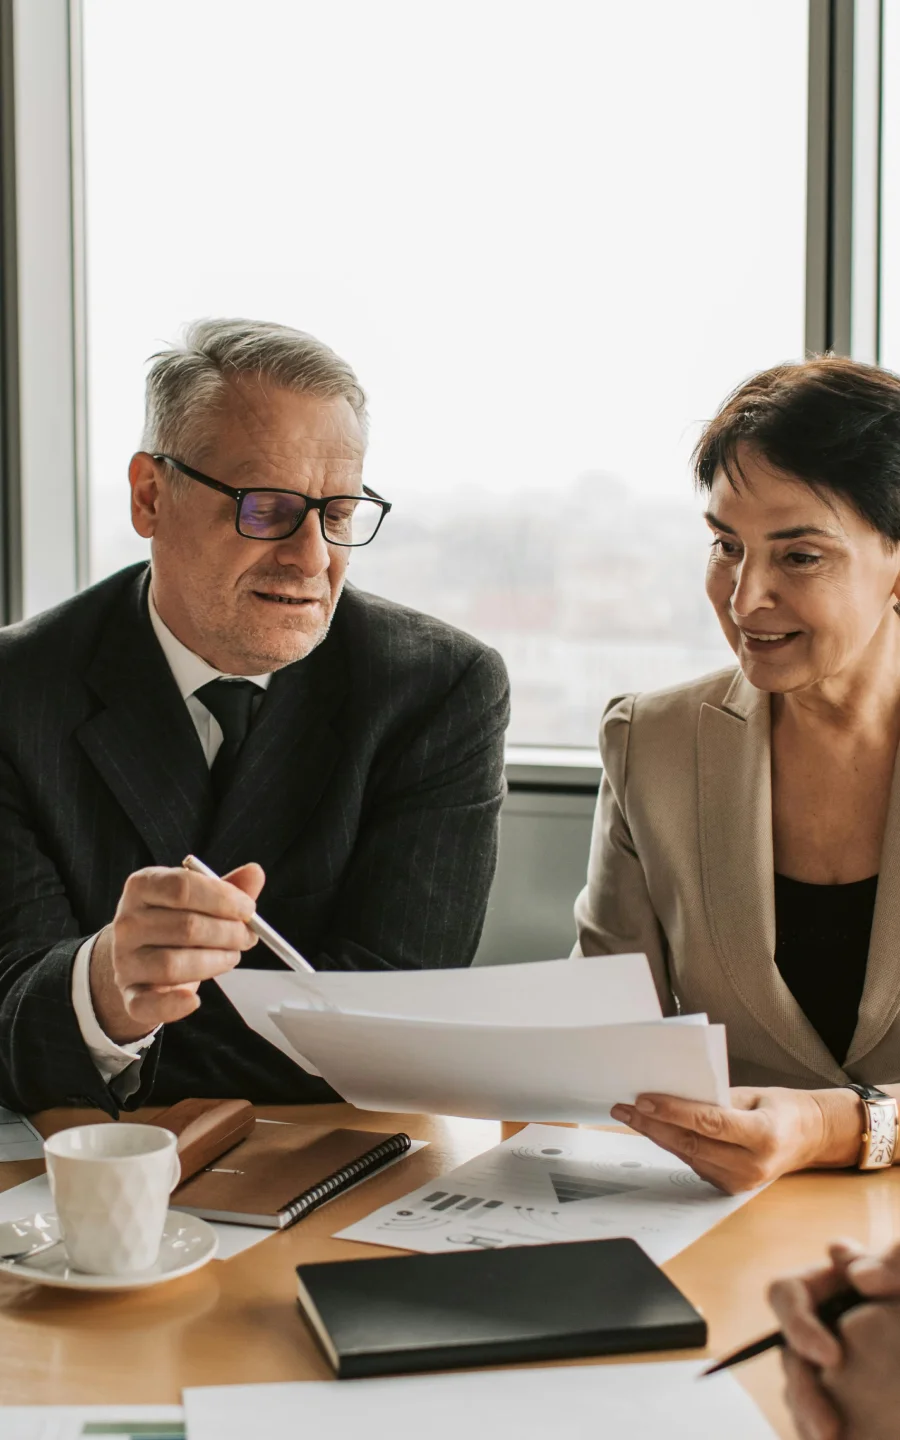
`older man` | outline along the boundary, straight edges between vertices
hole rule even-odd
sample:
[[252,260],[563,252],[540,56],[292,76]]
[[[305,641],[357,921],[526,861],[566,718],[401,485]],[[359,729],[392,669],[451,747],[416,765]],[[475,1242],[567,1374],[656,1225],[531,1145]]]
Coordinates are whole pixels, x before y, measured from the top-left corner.
[[[264,916],[321,969],[380,969],[468,965],[477,946],[495,861],[509,686],[497,653],[436,620],[344,586],[352,547],[372,540],[391,505],[361,483],[366,429],[365,397],[351,369],[322,343],[283,326],[211,320],[190,327],[183,345],[155,357],[148,379],[145,445],[130,465],[133,524],[151,543],[151,564],[126,569],[52,611],[0,634],[0,1101],[26,1111],[64,1102],[92,1103],[114,1115],[120,1106],[207,1094],[281,1102],[321,1099],[325,1088],[244,1025],[212,979],[236,965],[280,966],[246,927],[258,896]],[[231,882],[209,880],[178,868],[191,850]]]

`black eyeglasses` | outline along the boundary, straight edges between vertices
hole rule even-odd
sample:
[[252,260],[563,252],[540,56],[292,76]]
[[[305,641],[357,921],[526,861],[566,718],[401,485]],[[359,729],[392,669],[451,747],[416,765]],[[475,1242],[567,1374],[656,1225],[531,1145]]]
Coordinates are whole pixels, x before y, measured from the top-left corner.
[[153,454],[153,461],[166,463],[185,476],[231,498],[236,504],[235,527],[241,537],[272,541],[287,538],[298,530],[309,511],[317,511],[323,536],[328,543],[344,546],[364,546],[372,541],[392,505],[366,486],[362,487],[365,496],[352,495],[311,498],[290,490],[262,488],[235,488],[215,480],[167,454]]

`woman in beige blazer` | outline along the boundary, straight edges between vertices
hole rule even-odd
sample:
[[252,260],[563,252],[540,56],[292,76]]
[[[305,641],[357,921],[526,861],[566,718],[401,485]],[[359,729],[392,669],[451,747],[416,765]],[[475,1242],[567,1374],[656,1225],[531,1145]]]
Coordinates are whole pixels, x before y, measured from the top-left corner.
[[896,1150],[896,1105],[868,1101],[844,1086],[861,1082],[900,1098],[900,617],[900,382],[890,373],[832,357],[763,372],[733,393],[700,441],[694,460],[712,538],[706,588],[739,666],[665,692],[619,697],[606,709],[600,741],[604,769],[586,887],[577,901],[578,954],[647,953],[665,1013],[704,1011],[727,1028],[733,1090],[730,1110],[653,1095],[612,1112],[728,1191],[744,1189],[792,1169],[857,1164],[870,1118],[887,1127],[888,1160]]

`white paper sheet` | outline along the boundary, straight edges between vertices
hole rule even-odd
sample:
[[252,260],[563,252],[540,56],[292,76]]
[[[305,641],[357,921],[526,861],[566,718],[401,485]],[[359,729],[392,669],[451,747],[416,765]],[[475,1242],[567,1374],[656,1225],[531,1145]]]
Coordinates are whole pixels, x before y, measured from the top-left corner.
[[374,973],[321,973],[312,980],[285,972],[235,971],[218,981],[249,1026],[270,1040],[274,1026],[282,1037],[280,1048],[319,1072],[344,1098],[364,1109],[432,1112],[495,1119],[602,1121],[610,1105],[651,1089],[723,1105],[729,1098],[724,1028],[707,1024],[705,1015],[663,1020],[646,958],[640,954],[461,970]]
[[190,1440],[246,1440],[247,1435],[264,1435],[267,1440],[296,1440],[300,1436],[327,1436],[329,1440],[384,1440],[458,1440],[462,1437],[513,1437],[517,1440],[544,1440],[564,1433],[566,1440],[730,1440],[773,1440],[775,1433],[749,1397],[727,1373],[699,1382],[702,1365],[690,1361],[507,1370],[338,1382],[307,1382],[184,1389],[183,1399]]
[[0,1162],[43,1158],[43,1140],[37,1131],[26,1118],[0,1106]]
[[[37,1213],[55,1213],[52,1197],[46,1175],[40,1175],[22,1184],[0,1193],[0,1223]],[[210,1222],[220,1241],[216,1259],[224,1260],[249,1248],[267,1238],[273,1231],[255,1227]],[[0,1440],[5,1439],[0,1429]]]
[[376,972],[321,972],[312,978],[283,971],[234,970],[215,979],[252,1027],[256,1028],[243,1008],[273,1007],[281,1003],[334,1008],[347,1013],[461,1022],[476,1021],[501,1025],[566,1025],[589,1020],[593,1023],[620,1024],[661,1019],[661,1010],[646,958],[637,954],[462,969]]
[[633,1102],[641,1092],[665,1093],[724,1106],[729,1098],[724,1027],[663,1021],[644,1024],[543,1026],[467,1024],[312,1011],[284,1005],[274,1018],[296,1049],[309,1057],[327,1081],[344,1098],[361,1109],[445,1114],[487,1119],[600,1122],[614,1102]]
[[144,1406],[0,1407],[0,1435],[3,1440],[85,1440],[89,1437],[103,1435],[104,1440],[185,1440],[184,1413],[181,1406]]
[[672,1257],[753,1197],[748,1193],[729,1197],[700,1179],[690,1168],[642,1136],[530,1125],[515,1136],[434,1181],[385,1206],[343,1230],[334,1237],[428,1253],[614,1237],[633,1237],[658,1264]]
[[287,999],[294,999],[302,995],[309,982],[302,977],[289,971],[244,970],[239,968],[217,977],[218,984],[248,1026],[310,1074],[315,1075],[319,1073],[290,1043],[270,1016],[269,1011]]

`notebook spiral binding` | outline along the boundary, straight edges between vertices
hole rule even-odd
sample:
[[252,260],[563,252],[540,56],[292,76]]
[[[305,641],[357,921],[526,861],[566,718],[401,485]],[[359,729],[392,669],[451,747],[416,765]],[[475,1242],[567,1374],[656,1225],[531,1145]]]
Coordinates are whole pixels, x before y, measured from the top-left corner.
[[310,1212],[359,1180],[366,1177],[391,1160],[405,1154],[411,1147],[410,1137],[403,1132],[399,1132],[325,1178],[321,1182],[285,1204],[280,1212],[288,1217],[281,1228],[287,1228],[303,1218]]

